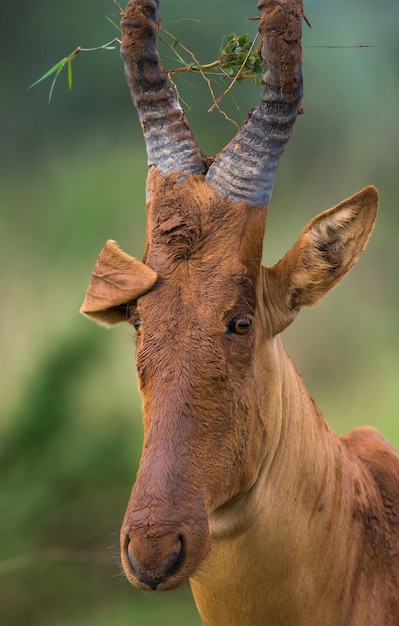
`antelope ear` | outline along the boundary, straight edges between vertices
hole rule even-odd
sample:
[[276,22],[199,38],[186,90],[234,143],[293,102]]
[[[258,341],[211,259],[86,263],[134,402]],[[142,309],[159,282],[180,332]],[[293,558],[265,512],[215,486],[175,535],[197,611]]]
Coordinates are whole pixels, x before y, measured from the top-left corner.
[[364,250],[371,234],[376,218],[378,203],[378,192],[373,186],[369,186],[332,208],[315,217],[306,227],[298,240],[285,256],[274,266],[267,270],[269,288],[272,287],[273,299],[277,298],[280,312],[287,311],[286,326],[290,323],[302,306],[312,306],[318,304],[322,297],[340,281],[356,263],[360,253]]
[[80,309],[81,313],[92,318],[97,322],[106,326],[113,325],[119,322],[127,321],[128,309],[128,304],[148,292],[157,280],[157,274],[149,267],[124,253],[115,241],[108,240],[100,254],[95,265],[85,299]]

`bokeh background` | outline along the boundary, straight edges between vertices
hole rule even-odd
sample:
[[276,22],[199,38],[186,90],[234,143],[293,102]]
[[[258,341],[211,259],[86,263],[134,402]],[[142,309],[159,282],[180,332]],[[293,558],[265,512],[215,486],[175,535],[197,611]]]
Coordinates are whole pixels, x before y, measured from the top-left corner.
[[[0,473],[0,623],[5,626],[91,626],[199,625],[188,588],[174,594],[145,594],[134,591],[124,580],[118,564],[118,531],[139,460],[142,437],[139,396],[136,390],[133,335],[126,327],[106,332],[78,315],[94,260],[106,239],[113,238],[129,253],[139,258],[143,251],[145,227],[144,200],[146,160],[142,137],[124,80],[118,51],[83,54],[74,61],[74,86],[69,94],[64,74],[59,77],[50,106],[47,101],[50,81],[28,91],[26,87],[77,46],[98,47],[119,34],[105,16],[119,22],[118,9],[112,0],[81,0],[77,3],[25,0],[0,3],[1,118],[0,123],[1,282]],[[282,256],[311,217],[372,182],[380,189],[380,214],[371,242],[352,274],[315,310],[303,311],[286,335],[286,345],[326,418],[339,434],[359,424],[374,424],[399,447],[398,314],[398,274],[399,6],[396,0],[307,0],[305,12],[313,28],[304,27],[305,115],[300,118],[277,177],[265,245],[265,262],[271,264]],[[163,0],[163,25],[185,41],[203,63],[216,58],[222,34],[254,31],[255,25],[245,19],[256,14],[256,3],[239,0]],[[212,102],[204,84],[190,75],[178,84],[190,108],[189,119],[205,154],[216,153],[236,131],[217,113],[206,113]],[[248,84],[235,91],[239,112],[228,97],[223,106],[239,123],[257,102],[259,90]]]

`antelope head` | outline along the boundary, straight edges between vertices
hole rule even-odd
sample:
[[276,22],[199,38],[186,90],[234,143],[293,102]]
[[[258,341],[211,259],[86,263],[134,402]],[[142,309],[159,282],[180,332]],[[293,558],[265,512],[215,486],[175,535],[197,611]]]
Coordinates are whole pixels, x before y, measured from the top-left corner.
[[352,268],[368,239],[376,216],[377,194],[370,186],[312,220],[288,254],[271,269],[261,265],[264,231],[276,167],[291,134],[302,98],[301,47],[302,2],[298,0],[259,0],[263,86],[260,103],[227,147],[211,161],[203,157],[169,85],[158,56],[157,39],[159,0],[129,0],[122,21],[122,52],[127,80],[142,126],[148,154],[147,205],[147,244],[141,263],[121,251],[114,241],[107,242],[96,263],[81,312],[108,326],[124,321],[134,326],[137,332],[136,366],[143,403],[144,441],[141,462],[121,530],[122,564],[130,582],[141,589],[173,589],[191,578],[205,560],[217,534],[216,515],[230,511],[229,526],[222,532],[235,534],[241,522],[233,511],[252,493],[267,460],[273,458],[280,430],[279,391],[281,385],[279,335],[293,320],[302,306],[315,304]]

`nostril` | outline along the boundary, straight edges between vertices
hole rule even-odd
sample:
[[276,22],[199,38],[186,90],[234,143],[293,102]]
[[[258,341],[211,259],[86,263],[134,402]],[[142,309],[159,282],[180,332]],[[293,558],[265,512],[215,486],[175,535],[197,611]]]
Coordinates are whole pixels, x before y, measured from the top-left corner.
[[128,539],[126,543],[126,551],[130,567],[132,571],[132,573],[138,576],[139,564],[132,550],[131,549],[129,539]]
[[165,573],[165,577],[170,576],[176,573],[182,566],[184,562],[185,549],[184,548],[184,539],[182,535],[179,535],[177,539],[176,546],[175,550],[168,555],[164,560],[162,565]]
[[163,582],[178,572],[183,566],[185,559],[185,541],[183,536],[179,535],[173,542],[168,541],[166,545],[160,540],[152,542],[147,546],[147,550],[143,551],[143,544],[138,545],[127,536],[124,543],[124,550],[131,572],[140,582],[145,584],[154,590]]

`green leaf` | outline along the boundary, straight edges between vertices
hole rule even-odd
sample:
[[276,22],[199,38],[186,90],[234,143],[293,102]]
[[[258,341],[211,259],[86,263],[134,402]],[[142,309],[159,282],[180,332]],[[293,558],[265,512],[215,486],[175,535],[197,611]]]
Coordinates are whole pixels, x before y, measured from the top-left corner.
[[240,108],[238,104],[234,95],[230,89],[228,93],[234,105],[239,112]]
[[239,37],[239,42],[241,46],[243,46],[249,42],[250,40],[249,34],[245,33]]
[[226,38],[224,34],[223,36],[220,43],[218,54],[218,58],[221,57],[222,54],[224,50],[225,46],[225,42]]
[[49,95],[48,102],[50,105],[52,97],[52,96],[56,81],[60,73],[64,67],[65,66],[66,58],[65,61],[62,65],[59,66],[51,85]]
[[68,87],[71,92],[72,89],[72,65],[70,60],[68,63]]
[[173,43],[172,44],[172,48],[175,48],[184,38],[184,36],[180,36],[180,37],[174,39]]
[[64,66],[67,61],[67,57],[65,57],[62,59],[55,65],[51,68],[42,76],[28,87],[28,89],[29,89],[37,85],[42,82],[56,72],[56,76],[58,76],[59,72],[63,69]]
[[118,31],[119,32],[120,32],[120,28],[110,17],[106,16],[105,15],[105,19],[107,19]]

